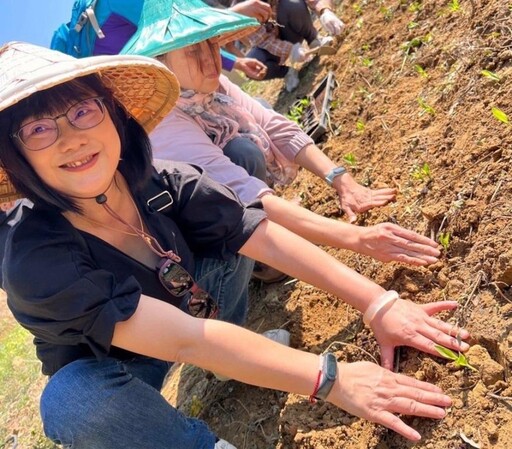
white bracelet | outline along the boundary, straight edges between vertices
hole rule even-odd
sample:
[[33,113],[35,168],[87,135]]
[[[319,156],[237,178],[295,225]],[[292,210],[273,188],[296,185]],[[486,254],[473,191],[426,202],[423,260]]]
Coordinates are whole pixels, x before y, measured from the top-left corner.
[[380,310],[388,304],[394,302],[399,299],[399,295],[395,290],[391,290],[385,292],[371,303],[363,315],[363,320],[366,325],[370,325],[371,322],[375,317]]

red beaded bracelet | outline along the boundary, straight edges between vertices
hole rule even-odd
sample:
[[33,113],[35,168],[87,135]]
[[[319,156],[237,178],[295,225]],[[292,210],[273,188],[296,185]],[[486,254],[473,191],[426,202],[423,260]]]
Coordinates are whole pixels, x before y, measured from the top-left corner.
[[320,384],[320,382],[322,374],[322,370],[320,369],[318,373],[314,388],[314,389],[312,393],[309,397],[309,402],[311,403],[315,403],[317,402],[316,395],[317,395]]

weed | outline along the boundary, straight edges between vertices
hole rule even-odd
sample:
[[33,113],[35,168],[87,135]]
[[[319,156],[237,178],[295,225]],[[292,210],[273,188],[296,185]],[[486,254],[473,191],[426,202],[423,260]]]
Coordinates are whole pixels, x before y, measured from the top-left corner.
[[481,75],[493,81],[499,82],[501,79],[497,74],[491,71],[486,70],[482,70],[481,73]]
[[500,109],[496,107],[493,107],[492,109],[492,113],[495,118],[501,122],[506,124],[509,125],[510,125],[509,119],[506,113],[504,112]]
[[361,46],[361,50],[364,52],[366,52],[370,50],[370,45],[368,44],[364,44]]
[[423,68],[423,67],[417,64],[413,66],[415,70],[422,78],[428,78],[428,74]]
[[355,25],[357,29],[361,29],[362,28],[364,23],[364,19],[361,17],[356,20]]
[[351,152],[346,154],[343,157],[344,162],[351,167],[353,167],[357,165],[356,156]]
[[365,123],[360,119],[358,119],[356,123],[356,129],[358,133],[364,133],[365,127]]
[[419,26],[418,22],[412,21],[407,24],[408,31],[409,30],[411,30]]
[[444,232],[439,234],[438,239],[439,242],[443,248],[445,252],[447,252],[449,248],[450,244],[451,234],[448,232]]
[[414,180],[423,181],[430,180],[431,178],[431,171],[429,166],[426,162],[421,166],[415,166],[412,171],[411,175]]
[[435,109],[427,103],[423,97],[419,97],[417,101],[422,111],[420,115],[427,113],[434,116],[436,113]]
[[451,350],[440,345],[435,344],[436,351],[443,357],[450,360],[453,360],[457,367],[466,367],[474,371],[478,371],[476,368],[469,364],[465,355],[459,352],[458,354]]

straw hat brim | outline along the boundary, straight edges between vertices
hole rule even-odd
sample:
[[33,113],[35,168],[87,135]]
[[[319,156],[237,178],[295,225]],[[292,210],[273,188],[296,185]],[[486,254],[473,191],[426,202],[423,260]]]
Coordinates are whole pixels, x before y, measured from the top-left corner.
[[125,108],[144,128],[149,133],[174,107],[179,96],[179,83],[174,74],[167,69],[164,65],[153,59],[134,55],[118,55],[116,56],[100,56],[56,62],[39,70],[34,69],[34,75],[27,79],[20,79],[16,84],[3,89],[0,93],[0,111],[12,106],[35,93],[83,76],[91,74],[98,74],[104,83],[113,93],[115,97]]

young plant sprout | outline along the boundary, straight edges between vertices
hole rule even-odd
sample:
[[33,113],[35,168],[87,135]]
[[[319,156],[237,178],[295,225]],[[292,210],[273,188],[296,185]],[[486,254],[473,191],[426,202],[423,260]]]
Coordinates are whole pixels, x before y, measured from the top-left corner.
[[448,8],[450,12],[458,12],[460,9],[460,5],[459,0],[451,0],[448,4]]
[[414,180],[424,181],[430,179],[431,177],[431,171],[429,166],[426,162],[421,166],[415,166],[413,170],[411,175]]
[[501,79],[497,74],[491,71],[486,70],[482,70],[481,73],[481,75],[493,81],[499,82]]
[[365,127],[365,123],[360,119],[358,119],[356,123],[356,129],[358,133],[364,133]]
[[428,74],[423,68],[421,65],[415,64],[414,67],[415,71],[423,78],[428,78]]
[[417,101],[422,110],[421,114],[420,115],[427,113],[431,115],[435,115],[436,113],[435,109],[427,103],[426,102],[424,98],[420,97]]
[[439,242],[443,248],[445,252],[448,251],[450,244],[451,234],[448,232],[443,232],[445,233],[440,233],[438,239]]
[[351,151],[350,153],[348,153],[343,156],[343,161],[344,159],[345,163],[351,167],[353,167],[357,164],[356,157]]
[[496,107],[493,107],[492,109],[492,113],[495,118],[501,122],[506,124],[509,125],[510,125],[509,119],[506,113],[504,112],[500,109]]
[[477,370],[476,368],[469,364],[465,355],[461,353],[457,353],[443,346],[435,344],[435,348],[438,353],[443,357],[450,360],[454,361],[455,365],[458,367],[465,367],[476,372]]
[[300,121],[303,115],[305,110],[310,104],[310,99],[306,98],[302,98],[304,99],[301,99],[291,107],[289,113],[285,116],[290,120],[291,120],[300,125]]

